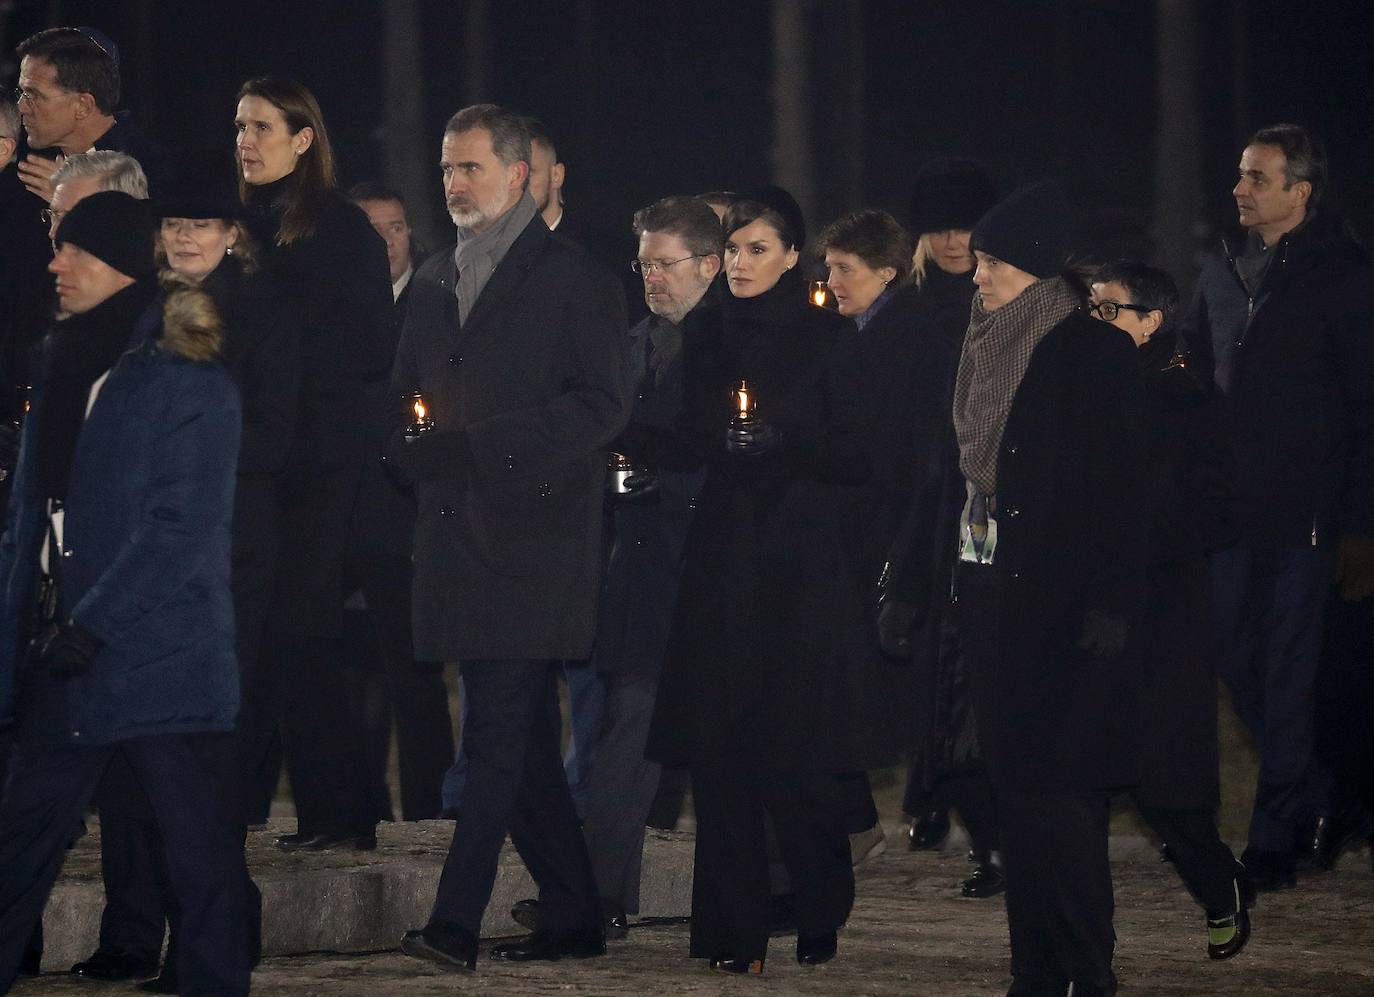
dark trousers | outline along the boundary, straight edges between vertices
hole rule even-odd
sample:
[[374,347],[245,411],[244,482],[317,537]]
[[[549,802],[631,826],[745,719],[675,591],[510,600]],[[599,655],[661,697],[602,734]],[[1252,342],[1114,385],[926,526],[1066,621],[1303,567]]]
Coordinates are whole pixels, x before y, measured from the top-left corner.
[[697,823],[690,944],[692,958],[765,959],[769,935],[770,886],[765,814],[772,818],[778,846],[795,896],[799,935],[817,935],[836,930],[846,922],[854,900],[854,881],[845,823],[846,799],[839,781],[829,773],[758,771],[749,759],[724,759],[692,767],[691,774]]
[[1002,830],[1007,912],[1011,945],[1011,968],[1018,985],[1066,985],[1070,981],[1110,994],[1116,991],[1111,965],[1114,946],[1112,881],[1108,857],[1108,794],[1099,792],[1029,791],[998,785],[997,796]]
[[1212,562],[1220,652],[1220,673],[1230,690],[1233,706],[1254,739],[1260,754],[1260,769],[1248,845],[1259,850],[1292,852],[1302,820],[1314,814],[1326,812],[1330,781],[1314,752],[1315,689],[1326,602],[1334,568],[1331,553],[1314,548],[1262,549],[1240,546],[1213,555]]
[[105,896],[99,939],[100,950],[120,953],[151,965],[157,965],[168,920],[176,907],[154,806],[140,783],[129,752],[116,745],[93,798],[100,817],[101,865]]
[[1219,917],[1235,911],[1235,883],[1237,864],[1230,848],[1219,838],[1215,811],[1179,809],[1144,806],[1136,797],[1135,803],[1141,816],[1167,846],[1170,858],[1193,897],[1212,916]]
[[381,595],[363,609],[345,611],[344,636],[345,678],[354,727],[363,731],[367,764],[366,788],[373,811],[382,819],[391,819],[390,794],[387,785],[387,769],[393,731],[396,739],[402,817],[406,820],[435,819],[441,811],[441,783],[454,755],[454,739],[441,663],[415,663],[410,636],[409,598],[399,599]]
[[[592,768],[595,761],[604,718],[606,692],[603,677],[588,664],[580,662],[560,662],[560,673],[568,687],[570,736],[563,762],[565,773],[579,818],[585,817]],[[461,805],[467,777],[468,760],[462,744],[442,780],[442,805],[444,810],[455,813]],[[467,721],[467,700],[460,681],[460,731]]]
[[845,800],[845,829],[848,834],[857,834],[868,830],[878,824],[879,816],[872,794],[871,784],[867,772],[860,771],[842,774],[836,777]]
[[[120,742],[154,806],[165,838],[168,869],[182,912],[182,934],[177,971],[185,993],[231,995],[248,994],[252,962],[248,915],[248,876],[243,857],[242,836],[226,807],[224,788],[231,757],[226,735],[155,735]],[[89,802],[116,746],[83,746],[18,744],[0,806],[0,961],[0,993],[11,987],[26,943],[39,919],[63,860],[72,830]]]
[[560,759],[561,720],[557,692],[557,662],[520,660],[466,661],[460,665],[469,709],[461,737],[468,762],[466,783],[431,920],[454,923],[477,936],[493,888],[500,852],[507,833],[539,888],[541,926],[555,932],[581,930],[600,923],[600,908],[595,881]]
[[280,694],[277,664],[264,657],[264,641],[273,600],[280,541],[280,514],[273,491],[260,483],[244,484],[241,478],[236,503],[231,585],[233,595],[241,693],[240,709],[234,734],[235,756],[234,791],[242,822],[249,825],[266,822],[281,773],[282,751],[276,709]]
[[657,672],[619,672],[605,675],[604,725],[600,738],[597,763],[589,782],[583,828],[600,896],[630,913],[639,912],[639,894],[646,821],[659,786],[661,766],[643,757],[659,682]]

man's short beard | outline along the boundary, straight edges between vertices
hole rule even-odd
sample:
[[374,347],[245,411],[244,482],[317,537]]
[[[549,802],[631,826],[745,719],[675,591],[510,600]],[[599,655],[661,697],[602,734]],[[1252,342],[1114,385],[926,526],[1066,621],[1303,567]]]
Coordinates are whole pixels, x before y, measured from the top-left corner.
[[493,221],[503,213],[506,208],[506,199],[504,194],[494,195],[491,202],[485,204],[475,203],[473,207],[465,211],[457,211],[450,204],[449,213],[455,226],[472,229]]

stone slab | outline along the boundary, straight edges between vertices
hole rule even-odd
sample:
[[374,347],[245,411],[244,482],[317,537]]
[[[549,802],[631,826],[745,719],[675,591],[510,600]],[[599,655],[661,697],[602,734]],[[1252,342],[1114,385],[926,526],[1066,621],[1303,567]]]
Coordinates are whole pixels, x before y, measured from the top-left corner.
[[[272,846],[272,839],[295,828],[293,820],[272,821],[266,828],[250,832],[247,848],[250,869],[263,895],[263,949],[265,957],[317,952],[363,952],[395,948],[405,930],[423,925],[428,919],[453,827],[452,820],[383,824],[378,829],[378,849],[372,852],[284,853]],[[44,971],[60,971],[89,956],[96,946],[103,900],[98,821],[92,819],[89,832],[71,850],[45,912]],[[641,889],[641,918],[685,918],[690,910],[693,843],[692,834],[650,831],[646,843]],[[532,881],[509,842],[502,854],[492,898],[481,930],[485,938],[520,933],[507,911],[516,900],[535,895]]]

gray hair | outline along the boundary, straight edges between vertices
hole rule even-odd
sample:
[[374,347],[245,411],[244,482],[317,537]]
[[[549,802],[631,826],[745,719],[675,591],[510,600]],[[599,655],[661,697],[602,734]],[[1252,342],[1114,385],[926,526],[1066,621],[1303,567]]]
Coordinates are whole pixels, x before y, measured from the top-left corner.
[[21,117],[18,111],[16,103],[8,100],[0,100],[0,139],[7,138],[15,140],[15,150],[0,166],[7,165],[17,154],[19,134],[21,126]]
[[96,177],[102,178],[100,190],[119,191],[140,200],[148,200],[148,183],[143,169],[135,159],[124,153],[107,150],[98,150],[67,157],[51,179],[53,188],[66,180]]
[[478,104],[466,107],[455,113],[446,124],[445,134],[458,133],[480,128],[487,130],[490,134],[493,152],[504,167],[522,161],[529,165],[531,154],[531,137],[526,119],[503,107],[493,104]]

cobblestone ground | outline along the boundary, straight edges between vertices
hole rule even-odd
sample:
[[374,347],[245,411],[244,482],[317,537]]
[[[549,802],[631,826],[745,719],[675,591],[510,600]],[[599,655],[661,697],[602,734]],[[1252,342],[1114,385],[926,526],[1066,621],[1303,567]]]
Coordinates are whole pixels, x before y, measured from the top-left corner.
[[[518,966],[483,960],[476,975],[447,973],[394,952],[310,955],[266,960],[254,976],[256,995],[448,994],[457,991],[497,994],[853,994],[956,997],[1003,994],[1008,984],[1005,911],[1001,900],[966,900],[958,897],[957,884],[968,868],[960,852],[914,853],[893,846],[859,871],[859,898],[833,964],[805,971],[794,963],[792,938],[776,938],[763,978],[725,978],[708,973],[703,963],[686,959],[687,927],[683,922],[638,926],[603,959]],[[1254,915],[1254,934],[1248,949],[1229,963],[1210,963],[1205,956],[1201,917],[1172,872],[1141,839],[1114,839],[1118,944],[1116,966],[1124,994],[1245,996],[1303,994],[1364,997],[1374,993],[1374,886],[1368,852],[1348,853],[1334,872],[1305,879],[1296,890],[1262,896]],[[126,988],[101,988],[50,974],[18,985],[16,997],[131,992]]]

